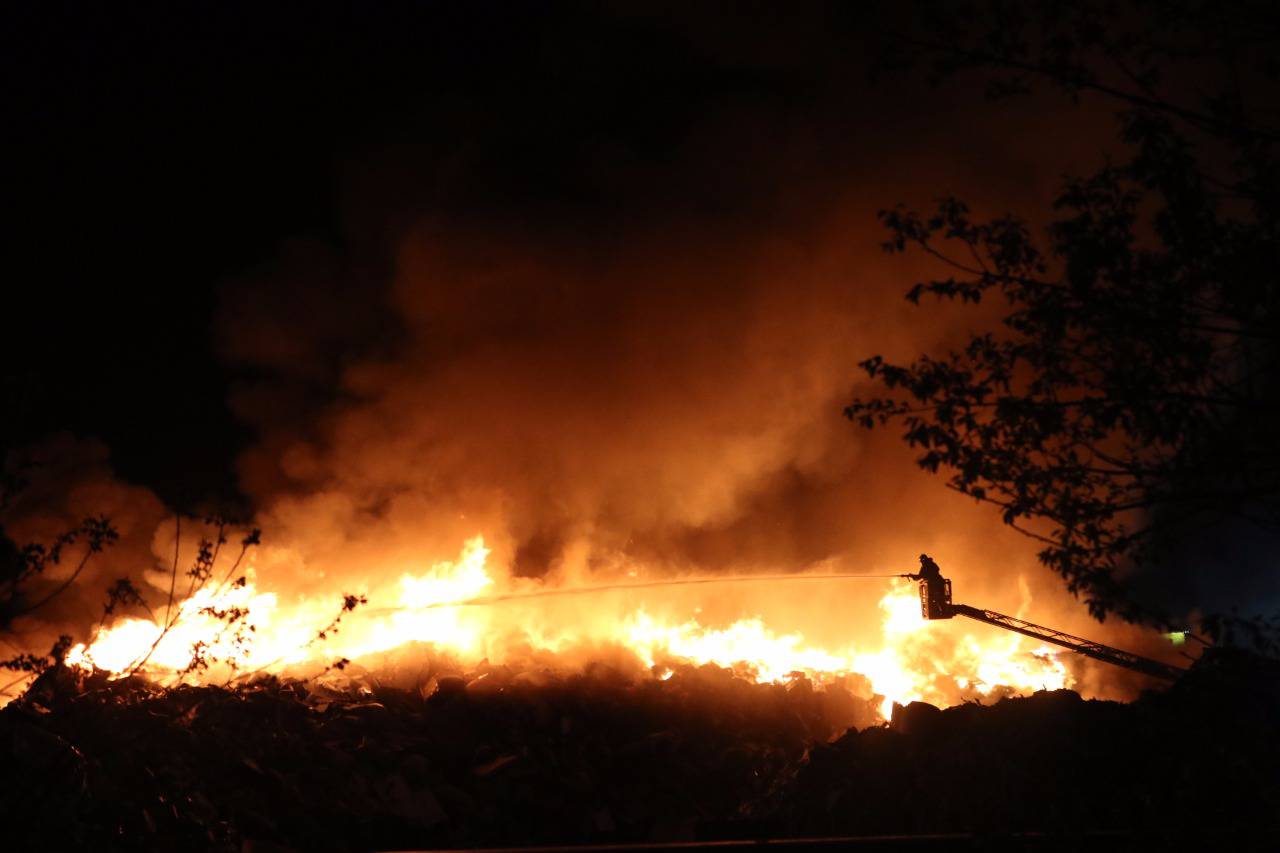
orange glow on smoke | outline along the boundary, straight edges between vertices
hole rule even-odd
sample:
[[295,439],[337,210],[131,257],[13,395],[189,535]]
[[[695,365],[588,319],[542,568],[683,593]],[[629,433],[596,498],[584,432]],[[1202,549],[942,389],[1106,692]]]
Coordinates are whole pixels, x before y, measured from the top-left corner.
[[[100,631],[91,643],[75,646],[67,658],[72,665],[122,674],[137,670],[165,683],[213,681],[264,671],[314,674],[341,657],[374,668],[379,655],[413,643],[425,643],[467,665],[486,659],[495,664],[533,654],[562,656],[568,666],[606,648],[621,650],[661,679],[677,664],[716,664],[754,681],[783,682],[801,673],[819,685],[862,675],[886,719],[894,703],[923,700],[944,706],[999,691],[1018,693],[1071,686],[1072,678],[1055,652],[1032,645],[1025,637],[984,629],[968,634],[955,620],[931,623],[922,618],[915,584],[889,580],[893,587],[879,599],[878,638],[834,647],[807,639],[801,631],[776,629],[758,612],[724,622],[703,621],[702,608],[720,594],[715,584],[681,592],[685,615],[608,595],[581,597],[573,619],[550,620],[547,610],[558,599],[544,598],[485,606],[456,606],[476,597],[547,590],[540,582],[513,578],[488,564],[489,551],[480,536],[467,541],[457,559],[437,563],[423,574],[405,574],[384,590],[369,590],[368,603],[343,616],[339,630],[321,641],[316,635],[335,615],[333,601],[302,600],[286,604],[278,594],[257,590],[250,571],[243,586],[203,590],[177,607],[178,618],[167,633],[154,620],[125,618]],[[744,606],[766,610],[765,601],[778,595],[776,583],[753,584]],[[244,617],[232,626],[213,614],[241,608]],[[198,649],[211,665],[192,668]]]

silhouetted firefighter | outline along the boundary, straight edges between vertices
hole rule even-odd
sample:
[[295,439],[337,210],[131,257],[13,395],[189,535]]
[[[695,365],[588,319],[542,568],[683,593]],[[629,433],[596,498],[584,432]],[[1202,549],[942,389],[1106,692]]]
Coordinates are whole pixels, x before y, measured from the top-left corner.
[[925,586],[923,600],[925,617],[930,619],[949,618],[951,614],[946,612],[949,601],[946,588],[946,581],[941,574],[940,567],[926,554],[920,554],[920,571],[916,574],[907,574],[907,578],[924,582]]

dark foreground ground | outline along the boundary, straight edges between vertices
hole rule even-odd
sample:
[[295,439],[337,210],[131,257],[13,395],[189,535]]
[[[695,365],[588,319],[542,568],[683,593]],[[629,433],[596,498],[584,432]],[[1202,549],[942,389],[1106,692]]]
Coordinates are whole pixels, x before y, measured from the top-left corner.
[[[839,733],[850,720],[866,719],[870,708],[845,692],[748,684],[712,667],[682,671],[665,681],[632,681],[606,669],[567,678],[489,671],[478,679],[439,678],[422,690],[379,688],[341,692],[272,680],[241,689],[187,688],[157,693],[140,683],[74,683],[68,674],[47,678],[22,702],[0,711],[0,806],[3,849],[346,850],[850,836],[913,836],[861,842],[862,849],[1264,849],[1280,838],[1280,682],[1271,662],[1220,653],[1202,663],[1170,690],[1127,705],[1083,700],[1068,690],[945,710],[915,704],[899,711],[892,725]],[[851,843],[830,841],[780,849],[841,849]]]

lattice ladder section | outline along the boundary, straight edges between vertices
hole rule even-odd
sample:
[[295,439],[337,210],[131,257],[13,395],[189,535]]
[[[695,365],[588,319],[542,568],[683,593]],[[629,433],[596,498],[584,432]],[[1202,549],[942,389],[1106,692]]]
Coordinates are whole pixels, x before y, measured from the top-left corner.
[[1088,657],[1164,679],[1175,680],[1184,673],[1183,669],[1023,620],[993,611],[979,609],[963,604],[950,605],[953,613],[1064,647]]

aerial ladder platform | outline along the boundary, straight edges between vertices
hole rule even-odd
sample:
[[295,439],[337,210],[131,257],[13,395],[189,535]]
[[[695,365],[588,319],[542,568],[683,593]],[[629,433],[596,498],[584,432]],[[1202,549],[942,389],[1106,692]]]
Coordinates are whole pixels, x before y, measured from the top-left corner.
[[1090,658],[1165,680],[1177,680],[1186,670],[1181,668],[991,610],[953,603],[951,581],[942,576],[933,562],[922,555],[922,571],[920,575],[905,575],[910,578],[919,580],[922,614],[927,620],[947,619],[962,616],[1065,648]]

